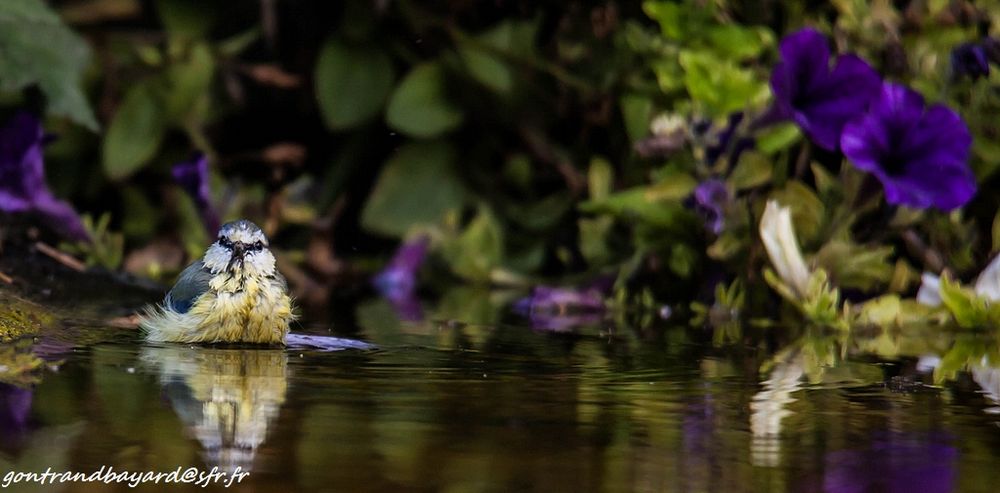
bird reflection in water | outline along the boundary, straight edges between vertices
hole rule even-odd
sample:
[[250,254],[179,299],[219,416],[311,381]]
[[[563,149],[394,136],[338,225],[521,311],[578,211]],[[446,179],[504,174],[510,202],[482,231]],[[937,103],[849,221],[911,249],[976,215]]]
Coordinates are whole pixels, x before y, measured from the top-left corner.
[[208,466],[217,466],[225,472],[240,467],[245,471],[251,470],[257,449],[265,441],[268,429],[277,416],[286,398],[288,373],[286,352],[280,349],[239,349],[179,346],[147,346],[142,353],[142,360],[149,365],[155,365],[165,396],[192,436],[199,441],[203,449],[203,457]]

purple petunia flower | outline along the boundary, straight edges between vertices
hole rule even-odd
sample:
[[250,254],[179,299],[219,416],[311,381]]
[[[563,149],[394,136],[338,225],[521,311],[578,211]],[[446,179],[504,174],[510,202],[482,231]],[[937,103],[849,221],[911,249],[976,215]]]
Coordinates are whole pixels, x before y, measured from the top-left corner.
[[720,234],[724,227],[724,219],[725,210],[730,198],[729,193],[723,181],[718,179],[708,179],[699,184],[695,189],[693,194],[695,205],[695,209],[704,217],[706,227],[716,235]]
[[28,212],[37,214],[49,222],[58,231],[70,238],[86,241],[89,237],[77,213],[67,202],[58,200],[47,186],[44,173],[43,146],[46,140],[42,126],[38,119],[29,113],[21,112],[10,119],[6,126],[0,129],[0,211],[10,213]]
[[425,236],[420,236],[401,245],[385,268],[375,276],[373,283],[375,287],[384,297],[390,301],[401,319],[409,321],[420,321],[423,317],[422,309],[415,295],[417,283],[417,275],[426,257],[429,244],[429,238]]
[[989,75],[990,67],[986,49],[983,44],[975,43],[962,43],[954,49],[951,54],[951,67],[953,76],[956,77],[966,75],[974,80]]
[[175,164],[172,169],[172,175],[174,179],[190,196],[198,209],[206,228],[213,234],[220,228],[220,222],[219,215],[212,204],[211,199],[210,179],[208,158],[203,154],[197,153],[190,160]]
[[806,28],[784,37],[780,45],[782,61],[775,66],[771,79],[771,84],[779,113],[795,122],[818,146],[830,150],[837,148],[844,125],[865,110],[873,98],[877,96],[881,78],[864,60],[852,54],[840,55],[831,70],[829,48],[823,35],[814,29]]
[[841,140],[842,151],[858,168],[871,173],[883,183],[887,202],[918,208],[934,207],[947,211],[965,205],[976,192],[976,180],[967,162],[972,141],[969,130],[958,114],[939,103],[926,108],[921,94],[901,85],[885,82],[878,100],[873,103],[869,112],[846,125]]

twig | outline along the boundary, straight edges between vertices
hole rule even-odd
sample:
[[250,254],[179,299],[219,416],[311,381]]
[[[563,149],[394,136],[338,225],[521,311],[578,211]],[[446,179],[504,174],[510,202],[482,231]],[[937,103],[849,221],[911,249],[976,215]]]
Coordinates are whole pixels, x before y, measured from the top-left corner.
[[794,178],[801,179],[810,163],[811,153],[812,149],[809,140],[804,140],[797,158]]
[[920,258],[929,271],[936,273],[940,273],[945,267],[941,254],[925,243],[920,237],[917,232],[912,229],[908,229],[902,233],[902,238],[906,246],[912,253]]
[[69,268],[79,272],[83,272],[86,270],[86,266],[81,262],[75,258],[60,251],[40,241],[35,243],[35,246],[37,250]]
[[559,156],[557,152],[552,147],[539,133],[527,128],[521,127],[520,133],[530,152],[539,160],[554,167],[558,173],[562,176],[568,188],[573,195],[578,195],[585,187],[586,179],[574,166],[571,162]]
[[0,281],[2,281],[7,284],[13,284],[13,279],[9,276],[1,271],[0,272]]

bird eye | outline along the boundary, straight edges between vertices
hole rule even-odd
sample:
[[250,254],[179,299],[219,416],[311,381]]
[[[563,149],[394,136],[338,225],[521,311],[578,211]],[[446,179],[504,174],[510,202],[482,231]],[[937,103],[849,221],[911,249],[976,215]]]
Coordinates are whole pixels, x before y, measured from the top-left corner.
[[258,241],[254,243],[253,248],[255,251],[259,251],[263,249],[263,243],[260,241]]
[[225,237],[221,237],[218,241],[220,245],[228,249],[231,249],[232,245],[232,243],[229,239]]

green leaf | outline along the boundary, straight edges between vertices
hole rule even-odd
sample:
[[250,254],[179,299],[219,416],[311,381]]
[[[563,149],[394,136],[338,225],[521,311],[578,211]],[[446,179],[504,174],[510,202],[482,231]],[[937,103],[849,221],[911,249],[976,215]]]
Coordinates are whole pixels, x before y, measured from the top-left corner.
[[610,164],[606,159],[599,157],[592,157],[587,174],[589,195],[591,199],[598,200],[605,198],[611,193],[613,187],[614,177],[614,172]]
[[329,40],[323,47],[317,60],[315,80],[315,91],[321,113],[327,126],[335,130],[348,129],[369,121],[381,111],[392,88],[394,73],[390,58],[384,51],[373,48],[348,46],[335,40]]
[[708,8],[694,7],[689,4],[658,0],[649,0],[642,3],[643,11],[652,19],[658,22],[664,37],[678,41],[683,41],[700,32],[700,30],[709,19],[710,13]]
[[993,139],[980,134],[974,134],[974,139],[972,149],[973,153],[977,159],[972,159],[972,165],[974,173],[978,181],[982,182],[996,173],[997,169],[1000,169],[1000,144]]
[[791,208],[794,228],[803,243],[812,242],[820,232],[825,216],[825,206],[810,188],[799,181],[791,180],[786,185],[784,189],[772,193],[771,198],[776,200],[780,203]]
[[214,3],[200,0],[157,0],[156,8],[167,34],[172,38],[176,39],[191,40],[203,38],[207,35],[214,21],[216,13]]
[[959,283],[953,281],[946,275],[941,277],[939,290],[942,302],[952,315],[960,326],[964,328],[977,328],[986,326],[989,322],[988,309],[986,301],[977,297],[973,291],[967,288],[963,288]]
[[261,28],[257,27],[253,27],[245,31],[236,34],[219,42],[216,48],[220,54],[227,57],[235,57],[244,51],[261,38],[262,32]]
[[463,188],[455,174],[455,152],[449,144],[439,141],[410,143],[400,148],[384,167],[362,213],[361,220],[363,227],[367,230],[391,236],[402,236],[414,225],[437,223],[446,212],[460,208],[463,203]]
[[457,127],[463,120],[463,112],[447,100],[443,68],[438,62],[427,62],[413,68],[400,83],[391,96],[386,113],[386,120],[389,126],[407,135],[418,138],[430,138],[447,132]]
[[865,324],[869,324],[881,326],[890,326],[897,323],[901,316],[901,300],[897,295],[891,294],[887,294],[866,302],[861,306],[861,310],[858,316],[858,321]]
[[774,41],[773,36],[766,28],[749,28],[731,24],[715,26],[705,30],[709,42],[719,55],[736,60],[743,60],[758,57],[764,49],[772,45]]
[[11,92],[36,84],[46,96],[48,113],[64,116],[89,129],[97,131],[98,124],[82,88],[82,75],[90,60],[90,51],[86,42],[65,26],[56,14],[41,0],[2,0],[0,4],[0,91]]
[[166,92],[165,105],[165,115],[168,120],[175,122],[182,122],[188,117],[195,116],[203,106],[198,104],[200,100],[207,96],[215,70],[215,60],[207,43],[198,43],[192,47],[186,59],[171,64],[164,74],[168,88]]
[[697,183],[691,176],[679,172],[669,174],[656,184],[644,187],[637,187],[611,194],[602,199],[581,202],[578,207],[584,213],[608,213],[622,217],[636,216],[645,223],[663,228],[682,228],[690,216],[682,204],[682,200],[690,195]]
[[835,193],[842,194],[842,185],[839,179],[834,176],[821,165],[818,163],[814,162],[809,165],[813,173],[817,192],[823,197],[827,197]]
[[658,86],[663,93],[668,94],[681,90],[685,87],[683,73],[683,69],[675,57],[666,57],[651,61],[650,65],[656,77]]
[[572,207],[574,202],[569,194],[562,192],[556,192],[544,198],[534,201],[511,201],[504,204],[502,209],[505,217],[526,229],[542,233],[555,226]]
[[626,94],[621,97],[620,104],[627,135],[632,142],[636,142],[644,138],[650,134],[650,122],[652,117],[653,107],[653,103],[652,99],[644,95],[632,94]]
[[728,180],[731,186],[737,190],[742,190],[755,187],[766,184],[771,180],[773,168],[771,160],[767,157],[760,153],[752,151],[746,151],[741,154],[739,159]]
[[604,264],[610,257],[611,252],[608,247],[608,241],[609,233],[614,223],[614,218],[606,216],[602,216],[594,218],[582,218],[578,220],[579,240],[579,249],[584,258],[592,267]]
[[797,125],[793,123],[785,122],[771,127],[757,135],[757,145],[760,150],[767,154],[772,154],[790,147],[796,143],[801,139],[802,134]]
[[511,92],[514,82],[513,74],[509,66],[493,52],[474,45],[470,42],[458,47],[458,52],[470,75],[480,83],[494,91],[500,94],[507,94]]
[[815,262],[830,273],[831,278],[839,287],[859,289],[865,291],[872,291],[877,287],[887,285],[892,278],[894,271],[894,265],[890,262],[894,249],[890,246],[880,246],[860,245],[838,240],[834,240],[824,245],[816,255]]
[[147,83],[140,83],[130,89],[111,121],[103,142],[103,163],[105,174],[112,179],[121,179],[137,171],[154,156],[162,141],[166,130],[166,120],[162,102],[155,92],[152,85]]
[[445,244],[443,249],[454,273],[468,280],[483,282],[489,281],[490,275],[494,268],[500,265],[503,255],[503,232],[492,213],[487,208],[482,207],[460,236],[454,241]]
[[991,232],[991,237],[992,239],[990,252],[992,253],[1000,251],[1000,211],[998,211],[995,216],[992,223]]
[[752,72],[737,65],[731,61],[723,61],[711,53],[700,51],[681,51],[679,61],[684,70],[684,84],[692,99],[701,105],[704,112],[713,117],[723,117],[735,111],[744,109],[750,106],[759,106],[766,98],[768,93],[767,86],[761,81],[757,80]]

